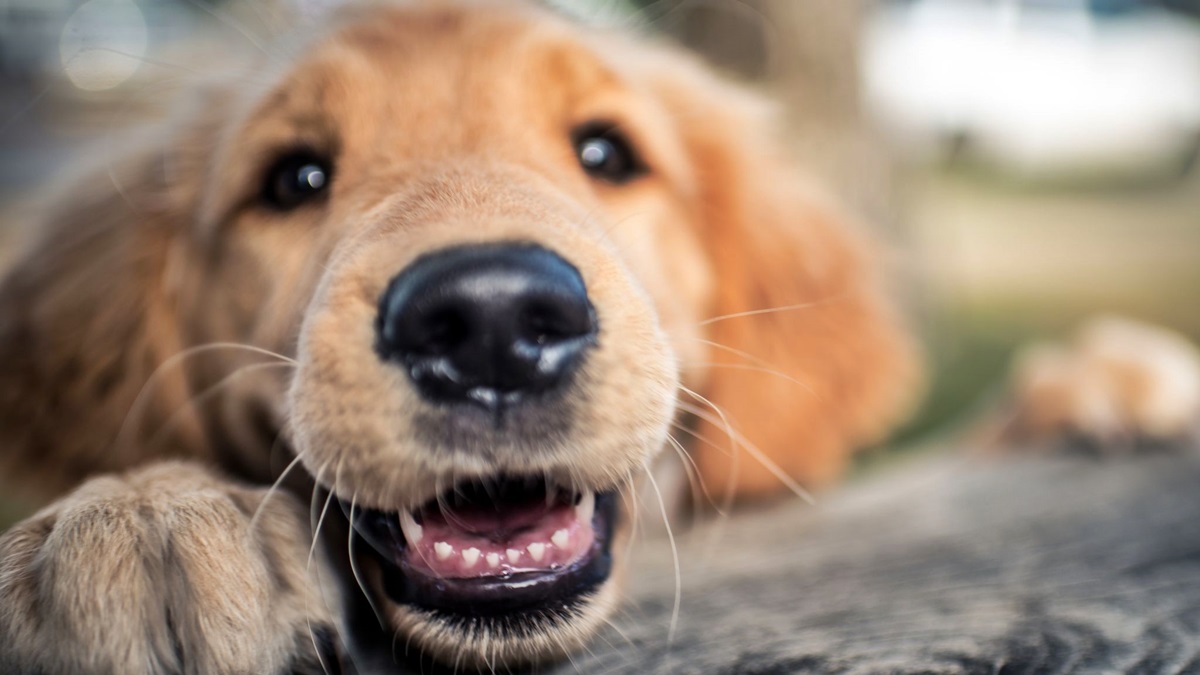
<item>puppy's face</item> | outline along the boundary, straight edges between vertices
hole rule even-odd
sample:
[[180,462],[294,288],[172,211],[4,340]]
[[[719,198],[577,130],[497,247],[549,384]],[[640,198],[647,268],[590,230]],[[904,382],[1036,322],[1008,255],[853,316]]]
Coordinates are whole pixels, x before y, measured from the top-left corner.
[[[292,340],[298,365],[278,412],[304,465],[354,523],[354,560],[382,614],[426,650],[476,663],[532,660],[572,648],[598,625],[615,603],[613,572],[621,493],[667,442],[680,371],[668,334],[689,335],[709,303],[708,265],[691,222],[681,144],[660,102],[574,30],[555,19],[521,9],[382,9],[352,19],[287,70],[272,89],[249,103],[243,121],[226,132],[206,192],[204,219],[214,230],[222,264],[207,287],[260,299],[244,303],[215,292],[196,298],[198,316],[241,305],[247,314],[226,319]],[[270,348],[293,351],[285,341]]]
[[[624,494],[676,429],[709,495],[766,493],[793,479],[819,485],[837,475],[850,448],[880,434],[906,397],[912,372],[909,348],[875,289],[872,263],[860,241],[809,196],[772,135],[764,105],[675,51],[587,31],[525,3],[416,2],[344,12],[326,36],[290,60],[258,68],[247,82],[214,90],[149,150],[109,163],[49,213],[41,238],[0,288],[0,354],[0,422],[8,474],[46,477],[58,489],[81,476],[181,454],[215,462],[244,477],[273,480],[272,450],[289,444],[329,500],[315,503],[314,523],[348,525],[348,578],[357,584],[390,631],[442,659],[478,665],[535,661],[570,651],[601,624],[618,601]],[[289,364],[259,364],[252,378],[219,366],[231,343],[283,354]],[[35,360],[14,358],[33,342]]]

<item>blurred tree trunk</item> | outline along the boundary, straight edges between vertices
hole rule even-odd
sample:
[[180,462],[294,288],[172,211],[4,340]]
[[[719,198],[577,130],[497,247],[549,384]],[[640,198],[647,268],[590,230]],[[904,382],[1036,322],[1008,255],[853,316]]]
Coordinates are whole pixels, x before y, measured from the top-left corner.
[[864,110],[860,71],[860,48],[868,0],[657,0],[646,9],[657,25],[719,66],[750,80],[760,82],[784,103],[799,155],[811,171],[868,221],[890,228],[894,224],[891,159]]

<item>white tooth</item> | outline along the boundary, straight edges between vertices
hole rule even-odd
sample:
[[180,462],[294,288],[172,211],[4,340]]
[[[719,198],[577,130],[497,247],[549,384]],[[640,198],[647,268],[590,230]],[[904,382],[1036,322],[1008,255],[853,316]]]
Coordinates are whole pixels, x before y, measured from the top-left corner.
[[411,513],[407,511],[401,511],[399,514],[399,522],[401,529],[408,544],[414,545],[420,542],[423,537],[423,527],[417,523]]
[[434,549],[436,555],[439,560],[446,560],[453,552],[452,546],[445,542],[435,542]]
[[532,543],[527,546],[527,549],[535,562],[540,562],[543,558],[545,554],[545,544],[541,543]]
[[594,514],[595,504],[595,493],[589,490],[583,494],[580,501],[575,507],[576,517],[579,522],[590,526]]
[[493,568],[497,568],[500,563],[500,554],[493,552],[486,554],[486,561],[489,567]]
[[467,568],[471,568],[476,565],[480,557],[481,553],[479,549],[472,547],[462,551],[462,557]]
[[568,546],[570,539],[567,529],[559,529],[551,536],[551,541],[557,548],[564,549]]
[[519,561],[521,554],[519,550],[510,548],[506,550],[506,555],[510,563],[515,564]]

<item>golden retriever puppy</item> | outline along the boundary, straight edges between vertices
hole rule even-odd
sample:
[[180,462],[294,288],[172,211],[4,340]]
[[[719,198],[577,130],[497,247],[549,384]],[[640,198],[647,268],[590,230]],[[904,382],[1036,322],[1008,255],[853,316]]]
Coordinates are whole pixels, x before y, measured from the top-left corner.
[[141,133],[120,156],[100,157],[51,199],[0,289],[0,473],[11,487],[57,500],[0,538],[0,671],[27,673],[267,673],[332,671],[358,636],[353,608],[367,607],[394,643],[455,666],[494,668],[556,659],[581,646],[620,603],[630,487],[677,437],[712,495],[765,496],[791,480],[819,487],[838,477],[852,448],[879,437],[903,407],[916,374],[911,346],[878,288],[878,264],[861,235],[816,197],[785,154],[768,105],[673,48],[584,27],[530,2],[463,1],[363,5],[343,9],[294,57],[265,59],[246,76],[201,86],[164,128]]

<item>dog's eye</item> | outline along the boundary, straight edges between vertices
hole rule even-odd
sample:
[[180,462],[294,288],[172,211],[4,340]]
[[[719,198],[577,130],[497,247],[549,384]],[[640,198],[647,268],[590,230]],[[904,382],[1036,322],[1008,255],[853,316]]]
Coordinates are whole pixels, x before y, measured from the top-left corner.
[[578,130],[573,136],[578,159],[582,167],[590,176],[617,184],[626,183],[642,175],[646,170],[627,139],[609,125],[588,125]]
[[265,201],[275,208],[285,210],[294,208],[322,194],[328,187],[331,176],[331,165],[327,160],[314,153],[302,152],[285,156],[274,164],[266,176],[263,195]]

